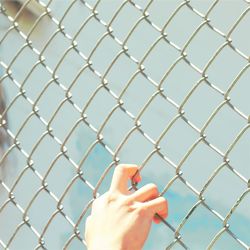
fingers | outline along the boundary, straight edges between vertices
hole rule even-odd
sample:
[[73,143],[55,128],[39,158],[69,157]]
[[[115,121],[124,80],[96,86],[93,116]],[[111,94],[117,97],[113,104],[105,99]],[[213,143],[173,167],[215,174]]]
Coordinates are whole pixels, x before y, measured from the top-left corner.
[[168,205],[166,199],[163,197],[159,197],[152,200],[142,203],[143,207],[151,211],[153,215],[154,214],[157,213],[164,218],[166,218],[168,214]]
[[[155,223],[160,223],[162,219],[157,216],[154,216],[157,212],[162,218],[166,218],[168,214],[168,205],[166,199],[163,197],[158,197],[159,193],[156,184],[147,184],[133,193],[129,195],[130,199],[136,201],[140,202],[140,206],[150,212]],[[142,179],[139,173],[139,166],[132,164],[119,164],[115,169],[110,187],[110,192],[117,191],[126,194],[128,193],[128,181],[133,178],[134,181],[138,182]]]
[[130,195],[130,198],[133,200],[140,202],[144,202],[158,197],[159,195],[158,189],[156,185],[154,184],[147,184]]
[[167,218],[167,214],[161,214],[160,217],[157,215],[159,214],[155,215],[153,218],[153,220],[156,224],[160,224],[158,223],[162,222],[162,218],[165,219]]
[[139,172],[138,173],[139,169],[138,166],[133,164],[119,164],[115,169],[111,184],[110,189],[110,191],[118,191],[122,193],[127,193],[128,191],[128,180],[130,179],[136,174],[135,178],[134,176],[135,181],[139,182],[141,179]]

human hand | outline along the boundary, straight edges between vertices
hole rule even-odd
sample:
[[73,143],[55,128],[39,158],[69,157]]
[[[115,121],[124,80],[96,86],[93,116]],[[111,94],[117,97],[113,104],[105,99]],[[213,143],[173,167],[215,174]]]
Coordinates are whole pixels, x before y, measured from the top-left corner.
[[93,202],[91,214],[87,219],[85,227],[85,237],[88,249],[89,250],[141,250],[148,236],[152,222],[159,223],[160,219],[154,216],[157,212],[161,217],[166,218],[168,213],[168,207],[167,202],[164,197],[159,197],[159,193],[156,184],[147,184],[133,193],[128,190],[128,182],[132,177],[138,183],[141,179],[137,165],[127,164],[121,164],[116,167],[109,191],[99,197]]

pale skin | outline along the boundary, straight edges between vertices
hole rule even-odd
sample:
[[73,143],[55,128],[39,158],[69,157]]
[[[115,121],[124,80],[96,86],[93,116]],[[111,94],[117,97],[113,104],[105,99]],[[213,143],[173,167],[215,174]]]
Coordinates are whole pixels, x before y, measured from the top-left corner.
[[144,186],[134,192],[128,191],[128,181],[132,179],[137,182],[141,182],[141,177],[138,170],[138,166],[130,164],[120,164],[115,169],[110,187],[110,189],[104,194],[93,201],[91,215],[87,218],[85,228],[85,238],[88,250],[142,250],[149,233],[153,221],[158,224],[162,221],[154,215],[158,213],[162,218],[166,218],[168,213],[168,205],[166,199],[159,196],[159,192],[156,185],[151,183]]

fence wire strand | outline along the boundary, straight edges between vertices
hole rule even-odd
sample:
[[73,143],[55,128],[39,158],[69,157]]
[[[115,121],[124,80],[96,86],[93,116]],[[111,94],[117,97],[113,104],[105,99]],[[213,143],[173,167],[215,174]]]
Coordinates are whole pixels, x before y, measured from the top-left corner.
[[[194,7],[191,0],[181,1],[162,26],[157,25],[151,18],[151,7],[156,1],[151,0],[145,3],[129,0],[123,1],[112,15],[111,19],[107,22],[102,19],[98,10],[101,4],[108,4],[103,1],[88,1],[80,0],[68,1],[68,5],[60,20],[56,17],[50,7],[56,0],[42,1],[34,1],[28,0],[19,2],[21,6],[14,17],[9,14],[7,1],[1,1],[0,6],[0,16],[7,24],[0,38],[0,45],[11,41],[9,36],[14,31],[24,42],[8,63],[0,58],[0,63],[3,73],[0,80],[4,89],[4,82],[8,80],[18,91],[15,96],[1,112],[1,136],[9,138],[1,159],[1,165],[5,165],[8,158],[14,150],[18,150],[26,160],[26,164],[10,187],[2,176],[0,183],[2,188],[8,195],[7,199],[1,204],[0,215],[11,203],[22,215],[22,220],[13,231],[10,238],[6,241],[0,236],[0,246],[4,249],[12,249],[11,245],[19,233],[25,227],[32,231],[37,240],[37,245],[34,249],[48,249],[45,240],[48,229],[59,214],[72,228],[71,234],[62,249],[70,249],[72,242],[76,240],[85,245],[80,225],[90,209],[93,201],[99,194],[99,189],[106,177],[120,162],[120,153],[134,133],[139,134],[154,148],[141,163],[142,174],[151,158],[156,156],[164,161],[176,173],[161,191],[161,196],[166,195],[172,186],[179,180],[197,198],[197,202],[191,207],[179,225],[175,226],[161,218],[165,226],[173,232],[174,237],[172,242],[165,247],[171,249],[178,245],[185,249],[191,249],[183,237],[182,229],[199,207],[203,207],[211,215],[221,221],[221,227],[210,242],[206,249],[212,249],[223,235],[227,234],[233,240],[243,249],[250,249],[249,245],[234,231],[230,230],[230,219],[240,205],[250,192],[250,180],[233,165],[230,160],[230,154],[250,128],[250,116],[239,108],[230,98],[236,87],[249,68],[250,64],[250,59],[234,41],[232,35],[250,11],[249,1],[242,1],[245,5],[245,9],[226,33],[221,30],[210,19],[210,15],[222,1],[212,1],[206,13],[202,13]],[[207,202],[204,194],[216,178],[224,170],[231,173],[245,185],[245,189],[225,216]],[[222,163],[217,166],[203,185],[202,189],[198,190],[186,177],[182,170],[184,164],[201,144],[207,146],[222,159]],[[240,119],[244,121],[244,125],[225,151],[210,140],[206,133],[209,126],[225,106]],[[230,49],[246,63],[225,91],[209,78],[209,69],[225,48]],[[199,87],[205,85],[220,96],[222,101],[218,104],[202,126],[198,126],[186,115],[185,107]],[[173,161],[161,145],[167,134],[179,121],[183,122],[197,135],[197,139],[192,144],[178,163]],[[193,85],[180,104],[169,96],[164,86],[165,82],[181,61],[199,75],[200,79]],[[148,111],[149,107],[158,97],[176,110],[176,114],[165,127],[157,138],[153,138],[150,134],[144,131],[141,119]],[[210,57],[203,68],[193,62],[188,50],[198,35],[205,27],[224,41]],[[184,9],[191,11],[192,15],[201,19],[200,23],[182,46],[177,45],[168,35],[168,29],[172,22]],[[145,64],[161,41],[178,53],[178,57],[172,61],[170,66],[164,73],[160,80],[156,80],[147,70]],[[64,209],[63,203],[71,188],[78,181],[82,182],[92,192],[92,197],[85,206],[77,220],[71,218]],[[125,98],[129,88],[138,76],[143,77],[153,88],[154,92],[136,115],[127,108]],[[112,157],[112,161],[104,170],[95,185],[86,177],[84,167],[89,156],[97,145],[102,145]],[[43,191],[47,193],[56,205],[56,209],[47,221],[42,230],[37,229],[28,216],[35,201]],[[62,158],[68,162],[74,170],[74,176],[67,185],[61,196],[57,196],[50,188],[47,179],[57,163]],[[67,144],[80,124],[84,124],[95,134],[95,138],[84,153],[79,162],[75,161],[68,150]],[[103,132],[113,116],[117,111],[121,111],[133,124],[123,137],[116,148],[111,147]],[[159,35],[148,48],[140,59],[133,55],[128,43],[143,21]],[[136,66],[136,70],[130,77],[119,94],[114,90],[107,77],[118,61],[123,55]],[[100,83],[92,93],[83,108],[74,101],[74,95],[72,91],[77,82],[88,70],[98,78]],[[43,141],[48,136],[59,146],[60,151],[46,168],[45,173],[41,173],[35,166],[33,158],[38,148]],[[91,121],[86,113],[102,90],[116,103],[109,112],[98,128]],[[20,205],[15,196],[15,190],[22,180],[25,174],[31,170],[40,182],[40,188],[34,192],[26,207]],[[97,40],[88,56],[80,49],[78,39],[89,23],[94,20],[106,30]],[[59,137],[53,124],[65,104],[69,104],[78,115],[78,119],[73,125],[63,140]],[[46,119],[41,113],[40,101],[52,85],[56,85],[64,92],[64,97],[57,106],[50,119]],[[95,66],[94,57],[103,42],[107,38],[119,47],[119,52],[115,54],[103,73],[99,72]],[[71,52],[76,53],[85,63],[74,76],[73,80],[66,86],[57,72]],[[45,129],[38,140],[33,144],[31,152],[25,149],[19,139],[20,135],[34,117],[39,119]],[[137,11],[140,15],[123,39],[118,36],[113,28],[114,23],[127,6]],[[31,112],[25,117],[17,132],[12,132],[6,117],[17,104],[20,98],[25,100],[31,106]],[[26,91],[26,86],[29,79],[38,67],[42,67],[51,77],[34,100]],[[12,70],[16,62],[27,48],[39,59],[30,68],[23,80],[19,81]],[[65,19],[70,17],[70,11],[76,4],[90,13],[80,25],[74,35],[67,33],[67,27],[63,26]],[[49,55],[45,55],[48,48],[58,34],[70,44],[62,54],[54,67],[50,66],[47,62]],[[57,27],[41,48],[35,46],[32,40],[33,33],[44,19],[48,20],[49,24]],[[40,6],[40,12],[28,32],[22,31],[19,21],[22,14],[34,2]],[[5,97],[1,97],[1,104]]]

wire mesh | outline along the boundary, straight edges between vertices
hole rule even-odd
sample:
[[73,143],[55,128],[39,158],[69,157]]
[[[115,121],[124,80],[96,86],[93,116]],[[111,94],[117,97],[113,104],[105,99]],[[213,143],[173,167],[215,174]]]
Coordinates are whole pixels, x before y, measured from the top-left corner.
[[250,6],[248,1],[140,1],[87,1],[82,0],[66,1],[47,0],[39,1],[1,1],[0,8],[1,30],[0,42],[1,54],[0,63],[2,72],[1,81],[1,161],[0,246],[4,249],[80,249],[86,246],[83,238],[84,222],[90,210],[93,200],[107,189],[114,167],[121,162],[135,162],[139,165],[145,182],[154,181],[161,189],[161,195],[169,199],[170,217],[157,229],[146,247],[173,249],[250,249],[249,216],[250,203],[249,140],[250,131],[249,100],[249,61],[250,44],[248,39]]

